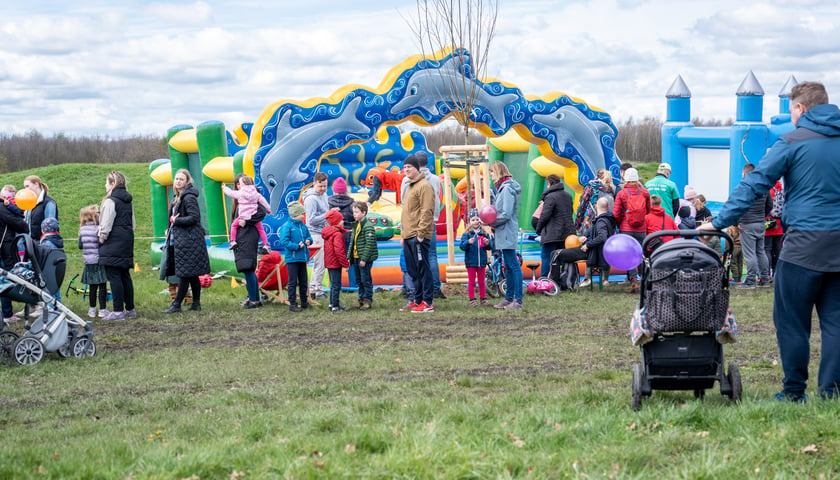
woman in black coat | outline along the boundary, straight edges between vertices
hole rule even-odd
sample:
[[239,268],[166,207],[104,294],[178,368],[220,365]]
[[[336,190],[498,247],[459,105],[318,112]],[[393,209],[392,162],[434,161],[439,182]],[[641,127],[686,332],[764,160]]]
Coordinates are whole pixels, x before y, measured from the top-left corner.
[[169,307],[162,313],[176,313],[181,311],[181,304],[186,295],[188,287],[191,291],[193,300],[189,309],[193,311],[201,311],[200,299],[201,287],[198,276],[210,273],[210,267],[204,228],[201,223],[201,216],[198,200],[199,192],[192,183],[192,177],[187,169],[179,169],[173,178],[173,190],[175,194],[170,210],[170,227],[167,233],[167,248],[171,248],[168,255],[167,274],[174,273],[179,279],[176,296]]
[[551,255],[555,250],[564,248],[566,238],[575,233],[573,218],[573,203],[572,196],[565,191],[563,183],[558,175],[552,174],[546,177],[548,187],[541,197],[543,203],[541,213],[535,228],[537,233],[540,237],[541,249],[541,277],[548,276],[551,262]]
[[[0,204],[0,232],[0,266],[7,270],[11,269],[18,260],[15,238],[16,234],[23,233],[28,233],[28,226],[22,217],[12,212],[7,206],[11,201],[5,198]],[[11,300],[5,297],[0,297],[0,305],[2,305],[2,313],[3,321],[7,323],[12,323],[19,320],[14,313]]]
[[106,177],[106,196],[103,200],[100,210],[99,243],[99,264],[104,266],[107,279],[111,286],[113,301],[113,310],[101,320],[106,321],[115,321],[137,317],[134,301],[134,289],[130,271],[134,264],[134,232],[136,225],[133,208],[133,198],[126,188],[126,179],[124,174],[118,171],[112,171]]
[[[248,300],[242,305],[246,310],[262,306],[259,294],[259,284],[256,274],[258,247],[260,240],[260,236],[255,225],[264,219],[266,212],[261,205],[257,211],[248,221],[240,219],[236,239],[237,247],[234,251],[234,258],[237,271],[243,274],[246,282],[246,289],[248,293]],[[236,220],[238,216],[238,203],[234,200],[232,212],[232,219]],[[238,174],[234,180],[234,185],[239,185],[239,180],[245,174]]]

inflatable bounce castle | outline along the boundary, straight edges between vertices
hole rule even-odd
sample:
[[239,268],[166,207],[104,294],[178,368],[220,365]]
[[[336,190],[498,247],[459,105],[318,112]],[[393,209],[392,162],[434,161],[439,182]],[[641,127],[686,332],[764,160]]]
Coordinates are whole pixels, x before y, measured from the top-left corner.
[[[440,175],[442,161],[427,149],[424,136],[420,132],[401,133],[394,125],[409,121],[422,126],[433,126],[460,112],[455,108],[458,92],[447,93],[446,85],[468,85],[475,90],[475,102],[469,118],[470,125],[489,138],[489,160],[504,162],[524,188],[520,217],[521,228],[530,228],[530,216],[538,204],[547,174],[558,173],[573,191],[579,193],[600,168],[606,168],[618,179],[620,162],[614,149],[617,130],[607,113],[577,98],[556,92],[537,97],[524,95],[516,86],[498,80],[475,78],[469,52],[462,48],[446,48],[431,56],[412,56],[391,69],[376,89],[348,84],[327,97],[296,101],[279,101],[268,106],[253,124],[243,124],[228,132],[221,122],[209,121],[194,127],[181,125],[170,128],[167,134],[170,158],[157,160],[150,165],[154,235],[162,238],[167,227],[167,207],[171,197],[172,174],[179,169],[188,168],[201,192],[202,207],[213,271],[235,275],[231,252],[227,249],[231,206],[222,194],[221,185],[230,185],[240,172],[253,177],[257,187],[271,205],[272,213],[264,222],[271,248],[280,249],[276,233],[288,217],[286,205],[301,199],[317,171],[325,172],[330,180],[345,178],[350,196],[366,201],[365,184],[372,171],[401,170],[403,157],[424,150],[434,162],[429,168]],[[376,285],[400,285],[399,242],[393,238],[399,232],[400,207],[393,192],[387,192],[372,206],[379,239],[380,256],[374,266],[373,278]],[[539,261],[539,245],[532,241],[522,241],[523,257]],[[438,222],[438,252],[445,252],[452,238],[445,238],[446,226]],[[159,262],[161,243],[151,245],[152,263]],[[453,176],[453,183],[459,181],[462,174]]]

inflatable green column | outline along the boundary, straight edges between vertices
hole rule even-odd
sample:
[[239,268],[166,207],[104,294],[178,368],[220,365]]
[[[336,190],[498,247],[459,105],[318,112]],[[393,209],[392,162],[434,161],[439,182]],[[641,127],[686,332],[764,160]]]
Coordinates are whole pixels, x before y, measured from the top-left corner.
[[[206,208],[207,227],[209,232],[211,245],[217,245],[227,241],[227,224],[225,212],[223,195],[220,182],[212,179],[202,173],[202,182],[200,186]],[[196,136],[198,147],[198,154],[202,169],[212,160],[218,157],[223,157],[227,155],[227,143],[224,123],[217,121],[207,121],[197,126]]]
[[[541,196],[545,189],[545,179],[532,168],[527,168],[523,188],[522,206],[519,213],[520,228],[527,230],[532,230],[531,223],[531,218],[539,203]],[[529,146],[528,157],[528,166],[533,159],[542,156],[537,146],[533,144]]]

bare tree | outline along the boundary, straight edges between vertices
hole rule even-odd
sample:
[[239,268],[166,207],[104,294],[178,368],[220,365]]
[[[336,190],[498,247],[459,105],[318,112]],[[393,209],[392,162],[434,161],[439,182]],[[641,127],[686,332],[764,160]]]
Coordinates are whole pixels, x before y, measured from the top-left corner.
[[428,57],[435,53],[450,48],[458,61],[451,63],[453,69],[443,69],[427,70],[429,75],[439,75],[440,91],[435,93],[452,109],[453,115],[463,128],[465,146],[469,141],[469,131],[472,113],[481,88],[476,80],[485,76],[491,43],[494,38],[499,7],[499,0],[416,0],[416,16],[405,19],[419,43],[421,53]]

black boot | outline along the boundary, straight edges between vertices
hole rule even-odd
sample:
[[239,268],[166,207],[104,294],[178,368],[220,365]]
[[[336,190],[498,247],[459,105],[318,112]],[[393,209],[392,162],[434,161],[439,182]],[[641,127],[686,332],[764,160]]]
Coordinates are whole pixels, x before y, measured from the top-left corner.
[[168,308],[162,311],[162,313],[168,314],[177,313],[181,313],[181,308],[180,303],[177,303],[173,301]]
[[201,307],[200,302],[196,301],[193,301],[189,309],[191,311],[201,311]]

